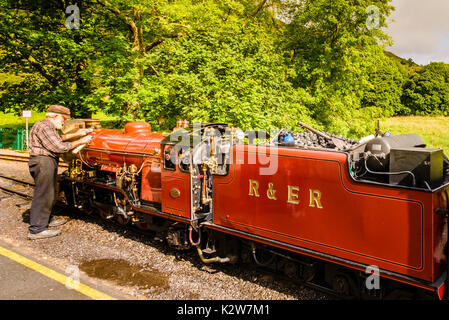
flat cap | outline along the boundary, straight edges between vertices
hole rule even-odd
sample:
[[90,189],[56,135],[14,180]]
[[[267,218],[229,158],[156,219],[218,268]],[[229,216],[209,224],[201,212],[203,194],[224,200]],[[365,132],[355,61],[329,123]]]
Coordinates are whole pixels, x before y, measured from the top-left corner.
[[70,109],[66,107],[59,105],[50,105],[47,110],[47,112],[57,113],[62,115],[66,118],[70,118]]

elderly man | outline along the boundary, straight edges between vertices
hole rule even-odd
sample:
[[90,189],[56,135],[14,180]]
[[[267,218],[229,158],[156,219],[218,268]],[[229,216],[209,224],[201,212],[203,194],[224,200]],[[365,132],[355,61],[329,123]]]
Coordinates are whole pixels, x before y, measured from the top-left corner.
[[[29,142],[30,154],[29,167],[30,173],[35,182],[35,188],[30,213],[30,224],[28,236],[30,240],[52,237],[60,234],[60,230],[51,230],[47,227],[54,227],[62,225],[67,221],[60,219],[51,218],[51,212],[57,198],[57,175],[59,155],[90,141],[91,136],[86,136],[72,142],[64,142],[58,133],[57,130],[62,128],[65,121],[70,118],[70,110],[65,107],[57,105],[50,105],[47,110],[46,118],[38,123],[34,124],[30,132]],[[68,139],[85,135],[90,131],[81,128],[76,134],[65,138]]]

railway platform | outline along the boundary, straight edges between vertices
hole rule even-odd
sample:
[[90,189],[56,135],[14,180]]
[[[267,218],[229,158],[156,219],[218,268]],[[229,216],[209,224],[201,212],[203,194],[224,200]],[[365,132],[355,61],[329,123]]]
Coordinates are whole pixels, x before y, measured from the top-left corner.
[[[98,289],[98,285],[89,283],[87,279],[81,279],[78,275],[78,270],[65,267],[54,263],[52,257],[41,257],[34,252],[23,246],[19,243],[11,243],[10,239],[3,237],[0,233],[0,300],[105,300],[126,299],[126,297],[116,297],[110,294],[103,292],[110,289]],[[12,167],[17,162],[27,162],[29,157],[29,153],[7,149],[0,149],[0,159],[10,161]],[[0,217],[5,209],[0,201]]]
[[94,289],[93,286],[83,279],[79,279],[72,269],[61,270],[59,266],[54,265],[50,260],[44,261],[36,257],[29,257],[30,252],[22,252],[24,250],[7,243],[0,238],[0,300],[104,300],[113,300],[117,299],[109,294],[105,293],[103,289]]

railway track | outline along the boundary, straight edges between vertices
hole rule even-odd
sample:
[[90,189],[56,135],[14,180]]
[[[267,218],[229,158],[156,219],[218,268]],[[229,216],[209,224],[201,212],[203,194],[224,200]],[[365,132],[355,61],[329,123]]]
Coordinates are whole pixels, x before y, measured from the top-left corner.
[[23,155],[5,154],[1,154],[0,156],[0,160],[18,161],[21,162],[28,162],[29,158],[29,156],[27,155]]
[[[32,199],[32,188],[35,187],[33,183],[21,180],[11,177],[0,175],[0,190],[1,190],[9,194],[14,194],[18,195],[23,198],[30,200]],[[17,189],[21,188],[17,186],[17,184],[22,185],[21,191]],[[10,184],[13,183],[13,185],[7,185]],[[7,183],[4,182],[7,181]]]
[[[27,154],[22,155],[12,154],[0,154],[0,160],[14,161],[19,162],[28,162],[29,160],[29,155]],[[67,168],[68,167],[66,163],[62,162],[60,162],[59,165],[61,167]]]

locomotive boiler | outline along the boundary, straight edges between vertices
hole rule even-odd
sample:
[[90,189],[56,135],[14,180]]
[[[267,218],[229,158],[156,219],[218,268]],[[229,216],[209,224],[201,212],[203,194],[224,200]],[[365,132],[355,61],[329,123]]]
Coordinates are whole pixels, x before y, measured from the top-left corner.
[[[317,287],[325,287],[346,296],[367,297],[392,297],[407,288],[413,288],[416,294],[443,297],[447,286],[447,219],[449,203],[449,178],[447,161],[441,149],[428,149],[417,135],[379,136],[363,142],[317,132],[293,133],[283,129],[269,139],[253,142],[255,137],[222,123],[178,127],[169,133],[152,132],[150,124],[143,122],[128,122],[122,130],[103,129],[97,125],[90,143],[76,153],[68,153],[63,157],[69,164],[68,170],[58,177],[67,204],[91,212],[97,212],[105,219],[114,219],[123,224],[132,224],[143,230],[151,231],[170,245],[180,249],[195,248],[204,263],[254,262],[283,272],[287,276]],[[382,281],[381,288],[366,287],[366,281],[371,274],[366,270],[376,270]]]

